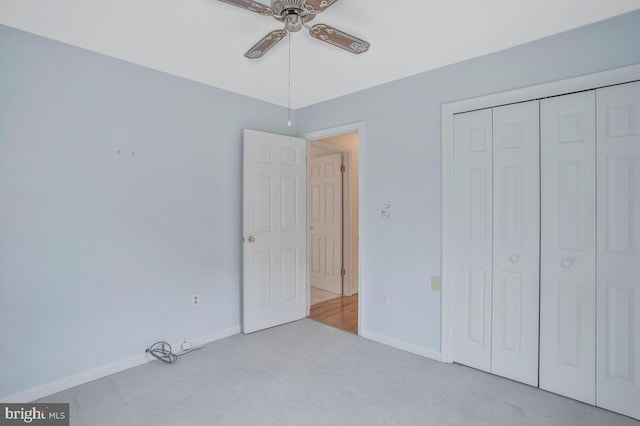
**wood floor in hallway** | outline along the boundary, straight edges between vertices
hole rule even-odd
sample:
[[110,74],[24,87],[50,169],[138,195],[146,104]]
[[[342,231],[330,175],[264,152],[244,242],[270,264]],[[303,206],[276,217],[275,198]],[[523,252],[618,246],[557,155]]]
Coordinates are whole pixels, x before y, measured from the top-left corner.
[[312,305],[309,318],[319,322],[348,332],[356,335],[358,331],[358,294],[351,296],[341,296]]

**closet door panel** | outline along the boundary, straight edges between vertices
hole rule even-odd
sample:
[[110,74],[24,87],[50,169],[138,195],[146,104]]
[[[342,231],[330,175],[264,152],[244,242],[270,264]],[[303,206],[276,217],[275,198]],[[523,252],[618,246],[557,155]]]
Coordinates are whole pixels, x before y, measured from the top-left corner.
[[540,207],[539,166],[539,101],[533,101],[493,109],[493,131],[494,137],[493,166],[493,292],[492,315],[492,354],[491,373],[536,386],[538,385],[539,302],[539,211]]
[[454,120],[455,190],[454,204],[455,206],[454,261],[454,296],[456,303],[454,317],[454,361],[463,364],[486,371],[490,371],[491,359],[491,309],[492,277],[492,110],[482,110],[473,112],[455,115]]
[[595,94],[595,90],[541,100],[541,243],[540,328],[540,388],[591,404],[595,404],[595,332],[596,296],[595,292],[596,258]]
[[597,182],[598,200],[597,301],[597,384],[596,401],[598,406],[640,419],[640,186],[640,82],[621,85],[597,90],[597,159],[598,177]]

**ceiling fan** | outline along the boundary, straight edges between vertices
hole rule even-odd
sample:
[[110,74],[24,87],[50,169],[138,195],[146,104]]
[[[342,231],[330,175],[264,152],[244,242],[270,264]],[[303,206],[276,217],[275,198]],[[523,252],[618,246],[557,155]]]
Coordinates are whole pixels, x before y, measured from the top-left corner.
[[309,27],[308,22],[314,19],[316,15],[322,12],[335,3],[338,0],[271,0],[271,6],[250,0],[219,0],[221,1],[263,15],[272,17],[285,24],[284,29],[270,32],[243,55],[250,59],[256,59],[263,56],[290,32],[299,32],[303,27],[308,29],[311,36],[317,39],[341,48],[355,54],[361,54],[369,49],[370,43],[325,24],[317,24]]

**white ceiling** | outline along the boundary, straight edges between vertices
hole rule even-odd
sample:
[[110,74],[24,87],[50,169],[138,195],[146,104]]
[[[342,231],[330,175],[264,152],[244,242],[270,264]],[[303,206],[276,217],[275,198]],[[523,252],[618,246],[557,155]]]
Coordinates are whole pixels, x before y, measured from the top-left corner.
[[[292,107],[299,108],[421,72],[500,50],[640,8],[640,0],[484,0],[430,1],[418,0],[339,0],[313,21],[328,24],[369,41],[372,46],[368,53],[354,55],[311,38],[305,30],[294,34],[292,40]],[[281,105],[287,106],[287,44],[284,40],[260,60],[247,60],[242,54],[269,31],[281,28],[282,24],[273,19],[213,0],[0,0],[0,23],[16,28],[210,85]]]

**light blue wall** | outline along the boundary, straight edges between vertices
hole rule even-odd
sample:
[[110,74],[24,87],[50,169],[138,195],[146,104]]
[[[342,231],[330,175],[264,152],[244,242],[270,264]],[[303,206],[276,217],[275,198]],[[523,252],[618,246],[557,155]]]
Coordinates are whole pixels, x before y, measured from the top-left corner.
[[[241,242],[241,144],[243,127],[287,134],[285,109],[277,106],[161,73],[9,28],[0,27],[0,398],[143,353],[146,347],[157,340],[179,341],[220,331],[240,324]],[[191,306],[191,294],[200,294],[200,306]]]
[[[369,331],[429,350],[440,351],[440,293],[430,290],[430,278],[441,275],[441,104],[449,102],[640,63],[640,11],[493,54],[421,74],[302,109],[297,111],[297,129],[300,134],[358,121],[364,121],[365,132],[361,159],[364,191],[361,203],[362,218],[361,227],[364,291],[364,328]],[[381,203],[391,203],[392,219],[384,220],[379,217]],[[415,53],[428,55],[430,46],[437,47],[438,40],[425,44],[424,52]],[[382,306],[382,293],[390,293],[389,306]]]

